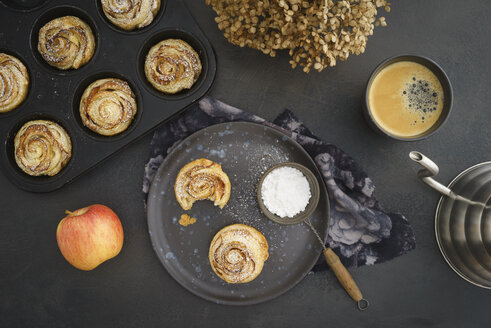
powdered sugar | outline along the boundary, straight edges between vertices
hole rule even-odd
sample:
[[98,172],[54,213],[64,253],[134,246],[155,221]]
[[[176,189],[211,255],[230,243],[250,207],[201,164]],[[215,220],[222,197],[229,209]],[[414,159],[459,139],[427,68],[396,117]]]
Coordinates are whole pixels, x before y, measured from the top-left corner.
[[262,184],[261,191],[261,196],[265,206],[271,212],[281,217],[287,217],[291,218],[304,210],[308,204],[311,194],[310,187],[307,179],[299,169],[285,166],[277,168],[270,172],[265,178]]

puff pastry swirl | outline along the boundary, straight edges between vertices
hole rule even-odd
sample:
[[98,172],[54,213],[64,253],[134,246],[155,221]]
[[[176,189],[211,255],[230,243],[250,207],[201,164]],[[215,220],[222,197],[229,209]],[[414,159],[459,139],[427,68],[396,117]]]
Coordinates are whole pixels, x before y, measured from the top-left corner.
[[33,176],[47,175],[52,176],[56,175],[69,161],[71,157],[72,146],[70,138],[68,134],[61,126],[54,122],[46,120],[35,120],[25,123],[17,133],[14,140],[15,154],[15,160],[18,166],[26,173]]
[[107,136],[115,135],[126,130],[132,121],[137,111],[137,105],[134,94],[127,82],[116,78],[107,78],[98,80],[90,84],[84,92],[82,96],[79,109],[81,118],[84,125],[96,133]]
[[185,89],[190,89],[197,80],[201,73],[202,67],[201,62],[197,53],[189,44],[182,40],[178,39],[168,39],[160,42],[151,48],[146,58],[144,70],[147,80],[151,83],[154,88],[162,92],[172,94],[176,93]]
[[241,224],[233,224],[222,229],[215,235],[210,245],[209,254],[210,265],[217,276],[229,283],[244,283],[249,282],[256,278],[262,270],[264,263],[269,257],[267,240],[260,232],[252,227]]
[[207,199],[213,201],[215,206],[224,207],[230,198],[231,188],[230,181],[226,173],[222,170],[221,165],[207,159],[198,159],[189,163],[182,168],[178,174],[174,187],[177,200],[184,210],[189,210],[195,201]]
[[161,2],[160,0],[102,0],[101,2],[104,14],[113,24],[123,29],[128,31],[144,27],[150,24],[154,19],[160,8]]
[[93,55],[96,47],[94,35],[89,25],[77,17],[73,16],[64,16],[53,20],[49,22],[40,29],[38,37],[38,51],[46,62],[50,65],[62,70],[66,70],[72,68],[77,69],[89,62]]
[[21,104],[26,97],[28,92],[29,76],[26,68],[20,60],[10,55],[4,53],[0,53],[0,113],[4,113],[12,110]]

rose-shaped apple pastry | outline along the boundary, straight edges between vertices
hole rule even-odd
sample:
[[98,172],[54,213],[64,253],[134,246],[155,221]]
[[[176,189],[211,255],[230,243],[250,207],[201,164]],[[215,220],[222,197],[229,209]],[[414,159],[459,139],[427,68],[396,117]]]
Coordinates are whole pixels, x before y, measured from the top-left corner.
[[38,37],[38,51],[46,62],[50,65],[62,70],[66,70],[72,68],[77,69],[89,62],[93,55],[95,50],[95,39],[92,31],[88,24],[74,16],[64,16],[53,20],[49,22],[40,29]]
[[107,78],[98,80],[90,84],[84,92],[82,96],[79,109],[81,118],[84,125],[96,133],[107,136],[115,135],[127,129],[134,117],[137,111],[137,106],[135,96],[127,82],[116,78]]
[[70,138],[66,131],[59,125],[55,122],[44,120],[35,120],[25,123],[17,133],[14,140],[15,154],[15,160],[18,166],[26,173],[32,176],[38,176],[42,175],[55,176],[68,163],[71,157],[72,146]]
[[159,0],[102,0],[101,2],[103,11],[107,18],[115,25],[125,30],[132,30],[144,27],[150,24],[160,9],[161,1]]
[[146,58],[144,70],[147,80],[151,83],[154,88],[162,92],[172,94],[176,93],[184,89],[190,89],[197,80],[201,72],[202,68],[199,56],[193,48],[187,42],[177,39],[168,39],[160,42],[151,48]]
[[229,283],[244,283],[249,282],[256,278],[262,270],[264,263],[269,257],[267,240],[259,231],[249,226],[241,224],[234,224],[221,229],[214,237],[210,245],[209,254],[210,265],[217,276]]
[[207,199],[213,201],[215,206],[222,208],[226,205],[230,197],[231,189],[230,181],[226,173],[222,171],[221,165],[207,159],[197,159],[183,167],[178,174],[174,187],[177,200],[184,210],[189,210],[195,201]]
[[8,112],[19,106],[26,97],[28,92],[29,78],[27,70],[23,63],[19,59],[4,53],[0,53],[0,113]]

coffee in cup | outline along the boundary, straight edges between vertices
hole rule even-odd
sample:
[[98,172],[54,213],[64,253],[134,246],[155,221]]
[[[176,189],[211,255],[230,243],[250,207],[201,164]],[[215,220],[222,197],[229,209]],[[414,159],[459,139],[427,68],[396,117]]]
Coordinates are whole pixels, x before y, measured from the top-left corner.
[[377,73],[372,80],[367,94],[368,106],[371,116],[380,128],[389,134],[404,139],[408,139],[424,135],[439,120],[444,104],[444,91],[438,77],[429,69],[423,65],[413,61],[397,61],[386,66]]

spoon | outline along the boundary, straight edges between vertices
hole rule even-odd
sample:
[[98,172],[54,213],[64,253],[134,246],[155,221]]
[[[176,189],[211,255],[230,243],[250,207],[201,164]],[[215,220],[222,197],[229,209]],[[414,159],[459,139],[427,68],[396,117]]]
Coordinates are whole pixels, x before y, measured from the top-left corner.
[[[362,311],[367,309],[370,304],[363,296],[359,288],[351,275],[341,262],[339,258],[330,247],[326,247],[317,230],[311,223],[310,218],[317,206],[319,201],[320,189],[316,176],[306,167],[297,163],[286,162],[274,165],[268,170],[263,161],[266,156],[261,159],[260,164],[262,168],[265,172],[260,180],[257,191],[258,202],[262,213],[269,219],[279,224],[288,225],[306,223],[314,234],[322,247],[324,256],[328,265],[332,270],[339,282],[348,294],[357,304],[358,309]],[[270,211],[266,206],[263,201],[261,193],[262,189],[262,184],[266,176],[273,170],[280,167],[291,167],[300,170],[307,179],[309,183],[312,195],[307,206],[304,211],[291,218],[278,216]]]

